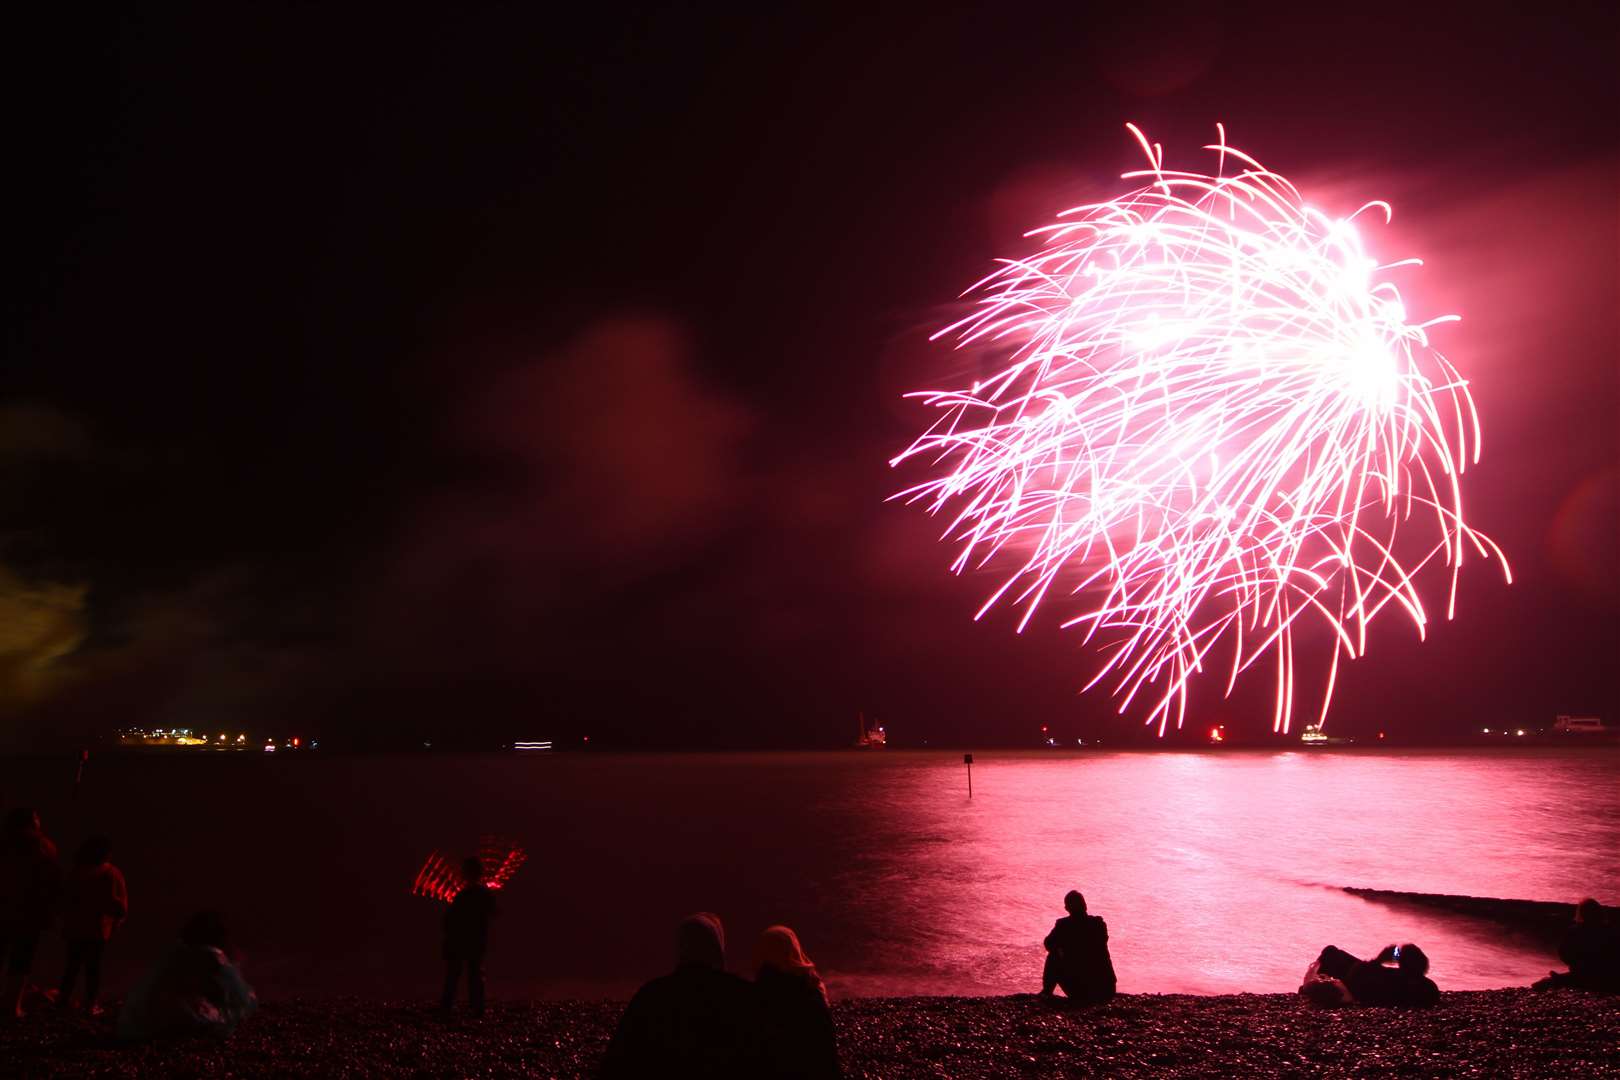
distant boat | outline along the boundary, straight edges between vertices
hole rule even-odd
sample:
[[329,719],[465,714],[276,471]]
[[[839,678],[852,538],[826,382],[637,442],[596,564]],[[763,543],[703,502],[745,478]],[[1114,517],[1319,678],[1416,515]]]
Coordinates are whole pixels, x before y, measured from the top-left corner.
[[1354,744],[1355,739],[1348,737],[1329,736],[1322,730],[1323,724],[1319,722],[1315,724],[1308,724],[1302,733],[1300,739],[1302,745],[1309,747],[1318,747]]
[[858,718],[858,737],[853,746],[859,749],[877,749],[886,747],[886,732],[884,726],[874,723],[869,727],[864,718],[864,713],[859,713]]
[[1562,735],[1585,736],[1600,736],[1620,734],[1620,730],[1606,725],[1602,719],[1597,717],[1577,717],[1566,715],[1558,715],[1553,728],[1554,733]]

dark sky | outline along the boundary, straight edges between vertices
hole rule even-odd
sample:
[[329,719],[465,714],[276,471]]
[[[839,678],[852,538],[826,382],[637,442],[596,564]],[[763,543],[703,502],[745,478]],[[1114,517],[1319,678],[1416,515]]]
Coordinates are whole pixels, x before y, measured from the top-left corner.
[[[1052,614],[1019,638],[1008,615],[971,622],[991,579],[950,577],[936,522],[883,501],[901,482],[886,465],[928,419],[902,398],[958,361],[926,338],[995,255],[1024,250],[1018,234],[1141,163],[1123,125],[1133,120],[1188,166],[1221,120],[1232,139],[1328,202],[1389,197],[1397,218],[1370,242],[1429,260],[1408,305],[1465,318],[1439,342],[1470,380],[1485,423],[1484,460],[1464,478],[1472,521],[1508,550],[1516,583],[1477,563],[1464,572],[1457,621],[1434,623],[1426,643],[1392,619],[1341,677],[1333,719],[1345,731],[1435,732],[1481,721],[1544,723],[1556,712],[1620,713],[1617,321],[1616,27],[1595,5],[1546,5],[1487,21],[1471,6],[1283,10],[1060,5],[935,12],[625,10],[517,5],[476,14],[333,13],[328,6],[228,5],[114,19],[55,9],[9,30],[7,365],[0,397],[0,702],[8,734],[134,722],[310,727],[360,737],[457,728],[647,744],[833,744],[851,737],[857,709],[881,717],[902,742],[1024,740],[1043,721],[1065,732],[1129,733],[1104,694],[1076,696],[1096,661]],[[1198,694],[1195,717],[1258,733],[1270,728],[1268,676],[1260,672],[1229,702]],[[1444,613],[1443,574],[1423,592]]]

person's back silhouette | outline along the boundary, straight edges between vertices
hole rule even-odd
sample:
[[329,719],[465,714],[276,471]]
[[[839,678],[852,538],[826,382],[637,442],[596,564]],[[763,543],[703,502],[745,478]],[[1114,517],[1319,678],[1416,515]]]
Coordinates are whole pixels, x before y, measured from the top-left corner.
[[770,1074],[760,1053],[760,1010],[750,983],[724,970],[724,930],[718,916],[703,911],[686,918],[679,926],[676,971],[652,980],[640,988],[626,1007],[598,1074],[611,1080],[634,1077],[699,1077],[752,1078]]
[[1061,987],[1068,998],[1079,1003],[1095,1003],[1109,1000],[1116,991],[1116,977],[1109,952],[1107,927],[1103,918],[1087,914],[1086,902],[1080,891],[1072,890],[1065,896],[1064,905],[1068,915],[1057,920],[1044,942],[1047,955],[1042,976],[1042,996],[1053,996],[1054,987]]
[[785,1080],[825,1080],[841,1075],[835,1031],[828,1005],[826,988],[814,964],[804,953],[796,934],[789,927],[777,925],[767,928],[756,942],[754,964],[756,993],[761,1012],[762,1030],[762,1052],[770,1075]]
[[1620,991],[1620,928],[1613,923],[1614,911],[1607,911],[1595,898],[1585,898],[1576,907],[1575,918],[1559,947],[1559,955],[1569,967],[1568,975],[1556,976],[1558,984],[1611,992]]
[[483,964],[488,945],[489,922],[497,912],[494,894],[483,882],[483,865],[476,856],[464,860],[462,870],[466,883],[453,900],[445,915],[443,953],[446,969],[441,1006],[445,1013],[451,1012],[462,971],[466,970],[469,1001],[475,1016],[482,1016],[485,1004],[485,977]]

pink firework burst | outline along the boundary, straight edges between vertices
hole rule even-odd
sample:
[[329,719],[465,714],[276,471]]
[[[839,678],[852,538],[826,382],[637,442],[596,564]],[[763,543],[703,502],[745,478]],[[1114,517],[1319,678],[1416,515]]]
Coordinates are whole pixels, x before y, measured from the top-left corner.
[[1141,697],[1149,725],[1184,720],[1189,680],[1221,659],[1228,693],[1241,673],[1268,656],[1276,663],[1275,730],[1289,730],[1295,686],[1295,637],[1307,617],[1329,626],[1333,641],[1319,716],[1325,719],[1340,661],[1365,652],[1369,624],[1385,609],[1403,612],[1422,636],[1429,616],[1413,579],[1432,562],[1450,565],[1447,618],[1454,614],[1458,574],[1468,551],[1506,563],[1498,546],[1464,522],[1459,474],[1478,457],[1481,430],[1465,381],[1430,344],[1427,329],[1454,316],[1411,322],[1388,272],[1420,260],[1379,264],[1362,246],[1357,218],[1391,208],[1377,201],[1340,220],[1310,207],[1290,182],[1227,144],[1221,128],[1215,176],[1164,169],[1162,149],[1131,126],[1150,166],[1123,176],[1142,185],[1110,201],[1074,207],[1031,233],[1042,245],[1026,258],[1006,260],[966,292],[976,300],[970,313],[937,334],[986,352],[1000,369],[970,386],[912,394],[941,412],[933,426],[890,464],[921,458],[933,466],[933,477],[894,496],[950,518],[944,537],[959,547],[952,570],[989,568],[1001,577],[979,616],[1001,601],[1021,606],[1020,631],[1045,599],[1068,595],[1064,626],[1078,626],[1105,654],[1089,687],[1109,682],[1123,714]]

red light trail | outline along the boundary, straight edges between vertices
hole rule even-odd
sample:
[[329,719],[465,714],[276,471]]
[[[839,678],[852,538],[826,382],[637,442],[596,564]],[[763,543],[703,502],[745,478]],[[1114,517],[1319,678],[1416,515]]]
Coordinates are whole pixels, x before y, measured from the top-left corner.
[[[468,883],[460,870],[461,860],[448,857],[435,850],[428,857],[414,879],[410,894],[449,903]],[[513,840],[487,835],[480,839],[478,857],[483,867],[483,883],[493,890],[501,890],[528,858],[524,849]]]

